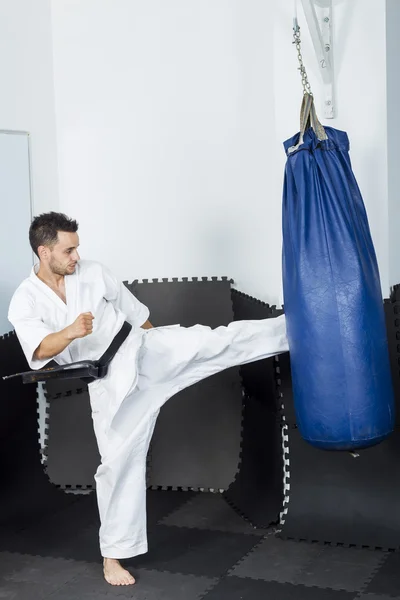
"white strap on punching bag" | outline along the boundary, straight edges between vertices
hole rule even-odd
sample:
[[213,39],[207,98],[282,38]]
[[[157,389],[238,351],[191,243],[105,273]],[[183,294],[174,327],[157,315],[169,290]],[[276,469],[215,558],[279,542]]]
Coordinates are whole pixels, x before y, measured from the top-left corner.
[[298,149],[303,144],[305,131],[310,124],[319,140],[326,140],[328,137],[316,114],[313,94],[311,88],[303,61],[301,49],[301,45],[300,28],[298,23],[297,0],[294,0],[293,27],[293,42],[296,46],[299,63],[299,69],[302,81],[303,89],[303,97],[300,114],[300,134],[298,143],[287,150],[289,154]]

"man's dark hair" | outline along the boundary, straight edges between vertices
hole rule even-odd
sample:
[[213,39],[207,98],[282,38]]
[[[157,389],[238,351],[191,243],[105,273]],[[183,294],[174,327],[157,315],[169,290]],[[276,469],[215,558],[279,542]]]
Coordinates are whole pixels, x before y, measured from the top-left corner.
[[58,231],[76,233],[78,229],[78,225],[77,221],[69,218],[63,213],[49,212],[40,215],[34,218],[29,229],[29,239],[32,250],[38,257],[38,250],[39,246],[48,246],[52,249],[58,240]]

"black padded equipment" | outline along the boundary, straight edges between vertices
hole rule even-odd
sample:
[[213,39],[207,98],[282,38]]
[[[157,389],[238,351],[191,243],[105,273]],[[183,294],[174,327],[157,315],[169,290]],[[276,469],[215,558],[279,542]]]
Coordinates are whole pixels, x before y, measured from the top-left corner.
[[21,372],[3,377],[4,381],[18,377],[22,378],[23,383],[36,383],[40,381],[65,379],[69,380],[74,379],[82,379],[86,383],[90,383],[97,379],[105,377],[107,374],[109,365],[116,353],[131,331],[132,326],[129,322],[124,322],[120,330],[102,356],[97,361],[87,360],[83,360],[65,365],[58,365],[53,361],[45,369]]

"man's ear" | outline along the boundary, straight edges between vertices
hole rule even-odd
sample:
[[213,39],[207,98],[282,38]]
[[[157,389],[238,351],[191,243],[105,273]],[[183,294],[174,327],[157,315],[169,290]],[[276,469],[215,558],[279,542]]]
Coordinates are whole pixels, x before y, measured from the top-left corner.
[[50,251],[48,247],[43,245],[38,247],[38,256],[40,260],[46,259],[49,257],[49,253]]

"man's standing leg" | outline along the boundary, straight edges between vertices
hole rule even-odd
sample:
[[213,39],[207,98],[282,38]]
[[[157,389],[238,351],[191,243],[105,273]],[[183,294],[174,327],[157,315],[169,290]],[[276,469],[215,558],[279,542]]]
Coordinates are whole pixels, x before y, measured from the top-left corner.
[[104,568],[106,581],[114,585],[123,585],[135,583],[133,577],[119,565],[119,559],[129,558],[147,552],[146,511],[146,460],[149,446],[154,429],[159,409],[153,410],[151,392],[141,393],[136,389],[123,401],[123,416],[124,428],[103,422],[102,426],[95,426],[96,435],[101,456],[101,463],[95,475],[97,498],[101,525],[99,534],[101,554],[105,560]]

